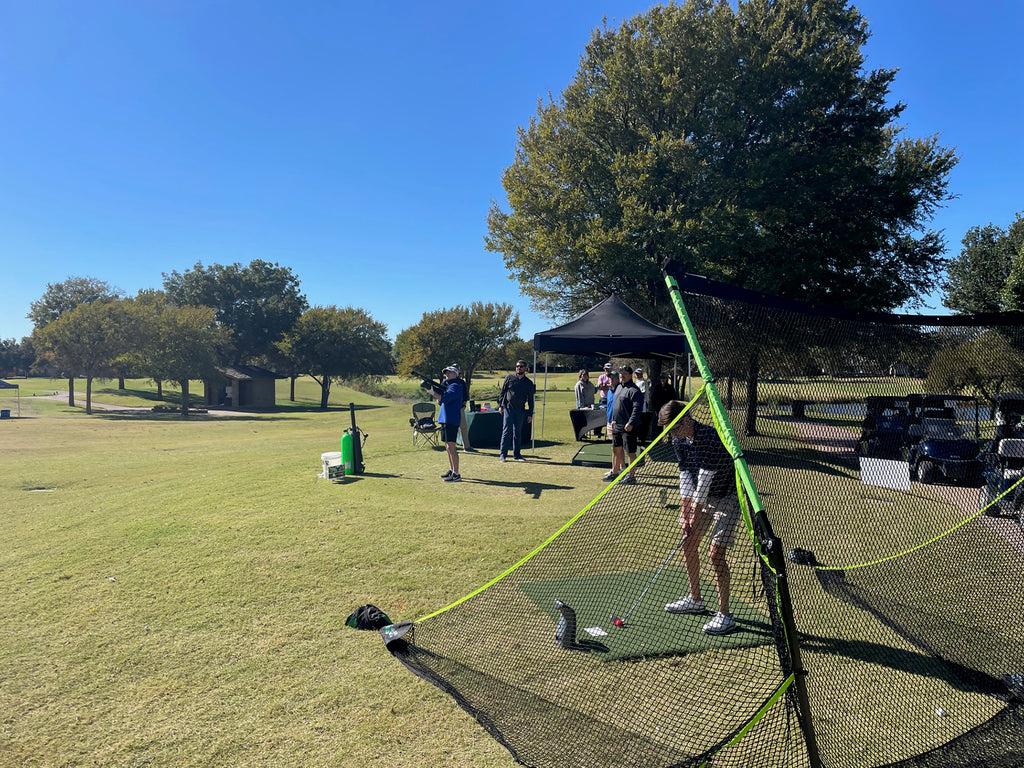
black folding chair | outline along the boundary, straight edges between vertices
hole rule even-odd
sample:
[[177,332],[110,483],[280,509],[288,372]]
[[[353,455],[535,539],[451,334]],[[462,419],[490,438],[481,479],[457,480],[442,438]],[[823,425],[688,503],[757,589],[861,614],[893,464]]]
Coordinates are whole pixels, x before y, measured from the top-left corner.
[[424,444],[440,447],[440,425],[434,420],[436,409],[434,403],[420,402],[412,405],[413,417],[409,420],[413,430],[413,446]]

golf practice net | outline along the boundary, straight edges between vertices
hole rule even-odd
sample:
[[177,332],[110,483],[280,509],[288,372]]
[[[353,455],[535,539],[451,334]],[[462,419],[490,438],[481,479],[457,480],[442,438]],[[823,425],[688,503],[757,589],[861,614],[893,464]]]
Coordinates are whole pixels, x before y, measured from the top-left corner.
[[[731,289],[700,278],[668,279],[667,283],[704,383],[665,432],[642,447],[634,467],[635,485],[621,476],[522,561],[458,602],[416,621],[394,624],[380,630],[390,652],[412,671],[446,691],[523,765],[545,768],[728,766],[949,767],[1024,765],[1024,544],[1018,515],[1024,461],[998,445],[1012,438],[1007,392],[1024,389],[1024,323],[1019,315],[917,317],[832,311]],[[703,631],[719,605],[707,537],[698,546],[705,614],[671,613],[665,607],[689,593],[680,520],[680,466],[668,432],[688,418],[715,429],[735,461],[725,470],[740,517],[727,553],[734,632],[718,635]]]

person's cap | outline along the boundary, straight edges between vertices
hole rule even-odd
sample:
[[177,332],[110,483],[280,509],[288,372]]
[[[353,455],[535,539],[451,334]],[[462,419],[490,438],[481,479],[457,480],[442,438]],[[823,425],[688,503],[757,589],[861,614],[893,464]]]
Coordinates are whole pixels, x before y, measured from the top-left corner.
[[615,370],[611,370],[607,372],[609,376],[619,377],[619,371]]
[[619,371],[623,373],[628,373],[632,375],[633,371],[632,367],[628,365],[625,365],[620,367]]
[[634,373],[640,374],[644,372],[643,371],[641,368],[636,368],[638,369],[635,369]]
[[452,369],[459,373],[461,372],[460,366],[456,363],[452,363],[448,368]]
[[456,373],[457,376],[459,372],[457,367],[453,365],[451,365],[443,369],[443,372],[446,373],[450,371]]
[[610,371],[613,367],[611,362],[607,362],[604,364],[604,368],[606,371]]

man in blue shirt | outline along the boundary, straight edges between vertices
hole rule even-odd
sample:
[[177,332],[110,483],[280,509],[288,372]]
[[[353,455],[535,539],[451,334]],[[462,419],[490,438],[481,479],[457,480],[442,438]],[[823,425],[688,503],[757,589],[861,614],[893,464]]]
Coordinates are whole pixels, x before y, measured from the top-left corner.
[[440,403],[440,410],[438,422],[441,426],[446,451],[449,461],[449,471],[440,477],[446,482],[461,482],[459,471],[459,458],[456,442],[462,417],[463,407],[463,390],[458,370],[453,366],[449,366],[443,370],[446,378],[446,388],[443,393],[433,392],[434,396]]

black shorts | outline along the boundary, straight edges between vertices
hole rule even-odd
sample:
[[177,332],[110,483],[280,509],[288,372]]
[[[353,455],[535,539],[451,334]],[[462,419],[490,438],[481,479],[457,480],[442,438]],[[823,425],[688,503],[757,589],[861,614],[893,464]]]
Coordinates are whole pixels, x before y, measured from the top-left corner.
[[625,446],[627,453],[636,453],[638,442],[637,435],[635,431],[626,432],[623,428],[617,427],[612,430],[612,444],[613,448]]
[[443,442],[449,442],[456,443],[459,433],[460,424],[458,423],[451,424],[447,423],[443,423],[440,425],[441,429]]

